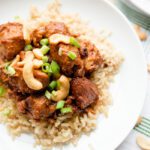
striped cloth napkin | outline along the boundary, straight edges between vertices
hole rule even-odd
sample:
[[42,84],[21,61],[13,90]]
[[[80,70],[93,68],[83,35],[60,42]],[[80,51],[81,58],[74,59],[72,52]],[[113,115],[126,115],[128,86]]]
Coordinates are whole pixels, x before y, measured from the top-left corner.
[[[146,14],[145,14],[135,7],[127,0],[115,0],[114,2],[120,9],[129,19],[130,21],[134,23],[139,25],[148,30],[150,30],[150,16],[149,16]],[[149,7],[150,9],[150,6]]]
[[[139,125],[132,130],[128,136],[117,149],[118,150],[139,150],[143,149],[150,150],[150,74],[149,72],[148,78],[148,85],[146,98],[145,103],[143,109],[141,113],[142,118],[139,119]],[[142,39],[143,38],[139,37],[144,41],[142,41],[144,53],[148,64],[150,64],[150,17],[144,14],[139,10],[132,5],[126,0],[109,0],[112,2],[124,13],[134,26],[134,24],[136,24],[142,27],[142,30],[140,27],[136,27],[136,29],[140,28],[139,30],[147,35],[147,39],[146,37]],[[149,146],[147,147],[143,147],[142,149],[142,146]],[[149,66],[149,70],[150,72],[150,65]]]

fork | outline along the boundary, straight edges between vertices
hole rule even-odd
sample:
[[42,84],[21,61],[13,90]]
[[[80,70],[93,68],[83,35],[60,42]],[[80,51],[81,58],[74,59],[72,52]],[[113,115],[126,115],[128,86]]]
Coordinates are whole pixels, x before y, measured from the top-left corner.
[[135,130],[141,133],[142,134],[143,134],[148,137],[150,137],[150,119],[146,118],[147,117],[142,117],[141,120],[141,122],[137,125],[134,127],[134,131]]

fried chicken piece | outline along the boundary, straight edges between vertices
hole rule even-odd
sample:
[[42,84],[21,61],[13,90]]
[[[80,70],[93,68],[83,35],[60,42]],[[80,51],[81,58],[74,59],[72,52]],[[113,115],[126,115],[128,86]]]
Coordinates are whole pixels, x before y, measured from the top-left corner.
[[19,112],[22,113],[27,114],[34,119],[38,120],[41,119],[45,119],[49,117],[49,116],[55,112],[56,108],[55,104],[50,104],[50,102],[45,96],[41,96],[38,95],[34,96],[30,96],[28,97],[24,100],[17,102],[17,107]]
[[90,81],[89,79],[85,78],[74,78],[73,80],[72,78],[71,85],[71,92],[72,94],[75,98],[77,106],[78,106],[82,109],[85,109],[86,108],[97,101],[98,99],[98,90],[95,84]]
[[2,60],[12,60],[20,51],[24,49],[25,43],[25,41],[23,35],[23,28],[22,24],[18,23],[8,23],[0,25],[0,56]]
[[40,43],[39,43],[42,38],[49,38],[49,36],[51,36],[53,34],[58,33],[68,35],[69,33],[68,29],[65,25],[64,23],[60,22],[50,22],[45,26],[43,26],[39,28],[34,30],[31,35],[31,41],[32,41],[34,46],[37,47],[41,46],[40,45]]
[[[84,63],[80,56],[78,48],[74,47],[75,46],[67,45],[62,43],[58,45],[51,45],[51,50],[50,57],[57,62],[60,66],[63,73],[67,76],[82,76],[80,77],[84,76],[85,73],[84,68]],[[74,60],[73,60],[68,57],[68,53],[71,52],[75,53],[76,57]],[[61,54],[59,54],[59,51],[61,51]]]

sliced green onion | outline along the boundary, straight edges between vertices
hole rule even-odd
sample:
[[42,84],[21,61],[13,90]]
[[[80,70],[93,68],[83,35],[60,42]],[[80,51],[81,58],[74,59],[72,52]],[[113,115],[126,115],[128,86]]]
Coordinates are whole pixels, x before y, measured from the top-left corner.
[[44,55],[48,53],[50,49],[50,47],[45,45],[44,44],[41,48],[41,50],[43,54]]
[[74,52],[70,51],[68,52],[68,56],[71,60],[75,60],[77,56],[76,55]]
[[51,73],[51,67],[49,63],[44,63],[42,66],[42,71],[46,73]]
[[9,116],[11,112],[11,110],[6,108],[2,113],[4,114],[2,115]]
[[45,95],[47,99],[51,99],[51,93],[50,92],[46,90]]
[[60,81],[57,81],[57,87],[59,90],[60,86]]
[[78,48],[80,48],[80,44],[78,42],[74,37],[70,37],[70,44]]
[[43,62],[46,63],[47,63],[49,58],[47,57],[49,56],[43,56],[42,59]]
[[8,61],[10,62],[7,62],[1,65],[1,66],[5,68],[6,71],[8,67],[12,62],[13,61]]
[[65,114],[66,113],[72,112],[72,107],[66,107],[61,109],[61,113]]
[[54,89],[52,92],[53,97],[54,96],[56,96],[56,91]]
[[6,91],[5,88],[1,87],[0,88],[0,96],[3,96],[4,95]]
[[57,102],[56,109],[62,109],[64,107],[65,101],[61,100],[62,101]]
[[27,51],[31,51],[33,48],[31,44],[29,44],[25,46],[24,50]]
[[57,81],[53,81],[49,84],[48,88],[49,86],[50,90],[52,90],[56,88],[57,86]]
[[58,65],[56,61],[52,61],[51,64],[51,69],[52,73],[56,74],[59,73],[60,70],[60,66]]
[[49,43],[49,42],[48,38],[43,38],[45,39],[40,40],[40,44],[43,45],[48,45]]
[[20,16],[15,16],[14,19],[16,20],[20,19]]
[[11,66],[6,66],[5,70],[6,68],[6,73],[10,75],[11,76],[12,76],[16,73],[15,69]]
[[56,79],[60,78],[61,74],[60,73],[56,73],[52,75],[54,76],[53,77]]

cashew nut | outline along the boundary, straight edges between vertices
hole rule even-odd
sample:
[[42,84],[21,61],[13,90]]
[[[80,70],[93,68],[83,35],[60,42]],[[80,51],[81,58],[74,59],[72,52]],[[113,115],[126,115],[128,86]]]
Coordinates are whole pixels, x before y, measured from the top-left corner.
[[70,42],[70,37],[66,35],[60,34],[54,34],[50,36],[49,39],[49,43],[52,44],[57,44],[61,42],[67,44],[71,43]]
[[40,49],[36,48],[32,50],[34,51],[33,52],[34,56],[38,59],[42,59],[43,55],[42,51]]
[[147,64],[147,70],[149,74],[150,72],[150,64]]
[[139,145],[141,149],[148,150],[150,150],[150,141],[149,141],[142,136],[138,136],[136,139],[137,144]]
[[16,65],[20,60],[20,56],[18,54],[16,57],[12,62],[10,66],[12,66],[12,67]]
[[35,69],[39,69],[43,64],[43,61],[42,60],[34,59],[33,62],[33,66]]
[[20,61],[22,62],[17,62],[17,66],[19,67],[23,67],[25,63],[25,61]]
[[23,61],[19,62],[17,62],[17,66],[22,67],[23,67],[26,62],[28,61],[28,57],[26,56],[32,57],[33,60],[34,56],[32,52],[30,51],[29,51],[25,53],[25,57]]
[[147,39],[147,35],[146,32],[144,32],[142,31],[140,26],[136,25],[135,24],[134,28],[140,40],[143,41]]
[[31,5],[30,13],[30,17],[31,19],[35,19],[40,17],[40,13],[37,8],[38,7],[32,6]]
[[[42,60],[34,59],[33,62],[33,68],[38,69],[43,65],[43,61]],[[25,58],[23,61],[19,62],[17,62],[17,66],[19,67],[23,67],[25,65],[26,61]]]
[[53,97],[51,97],[53,101],[59,101],[64,99],[68,96],[70,87],[70,83],[68,78],[66,76],[62,75],[58,80],[60,83],[60,87],[59,88],[54,95],[51,96]]
[[30,34],[28,25],[23,21],[21,20],[22,21],[18,21],[23,24],[23,36],[27,45],[28,44],[30,43]]
[[25,59],[26,61],[24,65],[23,72],[23,77],[25,81],[25,82],[29,88],[33,89],[34,90],[39,90],[43,88],[43,86],[41,82],[34,78],[33,73],[33,60],[34,56],[32,52],[30,51],[26,53]]

